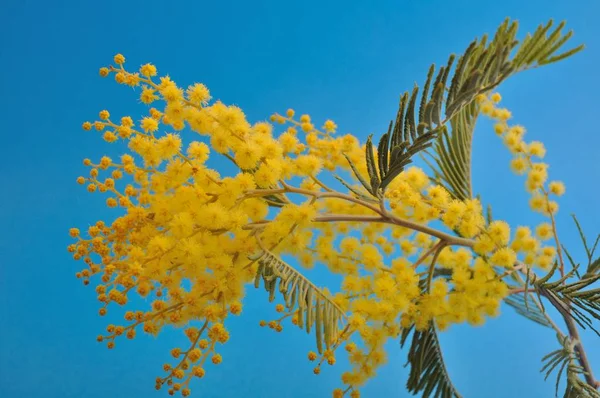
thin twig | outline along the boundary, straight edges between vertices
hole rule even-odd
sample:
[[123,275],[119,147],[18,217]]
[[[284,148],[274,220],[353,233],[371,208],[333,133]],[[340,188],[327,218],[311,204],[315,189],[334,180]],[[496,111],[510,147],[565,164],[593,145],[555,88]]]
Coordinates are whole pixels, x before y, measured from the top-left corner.
[[396,225],[404,227],[436,237],[450,245],[469,247],[473,247],[475,242],[472,240],[450,235],[445,233],[418,223],[407,220],[394,217],[395,218],[389,218],[378,216],[348,215],[325,215],[314,218],[314,221],[319,222],[335,222],[339,221],[360,222],[378,222]]
[[434,245],[426,252],[420,257],[419,257],[415,263],[413,263],[412,268],[415,269],[428,257],[438,248],[438,245],[440,245],[442,241],[440,240]]

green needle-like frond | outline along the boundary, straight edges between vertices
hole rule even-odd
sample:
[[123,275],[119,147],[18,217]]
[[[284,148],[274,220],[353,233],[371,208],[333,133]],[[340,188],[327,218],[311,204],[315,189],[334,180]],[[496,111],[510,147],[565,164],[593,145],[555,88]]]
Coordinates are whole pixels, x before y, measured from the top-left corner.
[[572,32],[562,33],[565,23],[560,23],[554,30],[550,31],[553,24],[552,19],[545,25],[540,25],[533,35],[528,35],[519,46],[516,39],[517,23],[506,20],[498,29],[493,39],[488,43],[486,35],[480,40],[473,41],[459,59],[446,101],[446,117],[450,119],[451,130],[436,135],[435,144],[426,161],[433,170],[433,180],[447,189],[454,198],[461,200],[470,199],[473,195],[471,180],[471,152],[473,135],[478,114],[478,107],[473,101],[476,94],[486,92],[497,86],[508,77],[521,71],[559,61],[581,50],[583,45],[560,54],[558,52],[572,35]]
[[269,301],[274,301],[277,289],[283,297],[284,304],[288,311],[297,311],[298,317],[298,326],[305,329],[309,333],[314,332],[319,353],[323,353],[323,347],[329,349],[338,336],[339,327],[347,317],[341,308],[333,302],[332,298],[317,287],[294,268],[272,253],[265,251],[258,260],[258,268],[255,279],[255,287],[259,288],[261,278],[264,283],[265,290],[269,292]]
[[[492,40],[488,42],[487,36],[473,41],[458,59],[457,65],[451,73],[456,56],[452,54],[445,65],[436,70],[434,64],[430,68],[421,95],[418,86],[402,95],[395,122],[390,123],[388,131],[379,140],[376,157],[371,136],[366,142],[366,158],[369,181],[362,182],[373,195],[382,190],[411,162],[413,156],[426,150],[437,140],[436,149],[433,159],[437,165],[435,176],[458,199],[470,198],[472,194],[470,179],[470,146],[477,109],[471,105],[477,95],[489,92],[510,76],[524,70],[558,61],[580,51],[583,45],[557,55],[558,52],[573,33],[562,34],[563,22],[549,34],[553,21],[539,27],[533,35],[528,35],[521,44],[516,39],[518,22],[507,19],[501,24]],[[446,124],[452,120],[453,134],[448,134]]]
[[551,326],[544,314],[543,308],[538,300],[532,292],[528,292],[521,294],[513,294],[504,299],[505,303],[514,308],[517,313],[543,326],[551,328]]
[[549,282],[558,267],[557,262],[547,275],[533,282],[537,291],[547,298],[563,315],[571,318],[584,329],[588,327],[594,331],[600,336],[600,332],[593,326],[593,318],[600,321],[600,287],[589,288],[600,279],[600,274],[586,275],[579,279],[573,282],[566,282],[575,275],[576,268],[555,281]]
[[564,398],[600,398],[600,393],[595,389],[580,378],[584,373],[584,369],[577,364],[577,356],[574,350],[572,339],[568,336],[558,337],[563,347],[548,354],[542,358],[543,366],[539,372],[545,373],[544,381],[556,370],[557,372],[555,387],[555,396],[558,396],[558,390],[561,379],[566,370],[566,386]]
[[401,346],[403,347],[412,331],[412,337],[408,357],[407,365],[410,365],[410,372],[407,384],[408,391],[414,394],[422,393],[422,397],[427,398],[460,398],[461,396],[451,381],[442,354],[437,334],[436,328],[432,326],[424,331],[417,331],[412,328],[404,329],[401,338]]

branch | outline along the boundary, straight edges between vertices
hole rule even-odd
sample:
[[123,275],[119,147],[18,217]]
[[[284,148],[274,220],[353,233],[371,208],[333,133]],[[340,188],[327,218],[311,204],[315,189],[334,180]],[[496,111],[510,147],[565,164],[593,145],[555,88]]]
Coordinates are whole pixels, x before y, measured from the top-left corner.
[[417,269],[418,265],[419,265],[428,257],[434,252],[438,249],[438,247],[443,241],[440,240],[435,244],[426,252],[413,263],[412,267],[413,269]]
[[380,216],[354,215],[327,215],[316,217],[314,221],[319,222],[334,222],[338,221],[361,222],[380,222],[404,227],[416,231],[422,232],[435,237],[443,241],[448,245],[452,245],[469,247],[473,247],[475,243],[473,240],[451,235],[427,226],[394,216],[387,211],[384,207],[375,205],[365,201],[349,195],[337,192],[321,192],[298,188],[288,185],[284,181],[280,181],[283,188],[277,189],[264,189],[248,191],[246,197],[258,197],[271,194],[290,193],[295,193],[307,196],[311,196],[315,199],[326,198],[335,198],[351,202],[364,207],[379,215]]
[[469,247],[473,247],[475,242],[471,239],[467,239],[451,235],[426,226],[418,223],[392,216],[373,216],[351,215],[326,215],[324,216],[316,217],[314,221],[321,222],[334,222],[339,221],[362,222],[378,222],[396,225],[404,227],[436,237],[450,245]]
[[559,312],[562,316],[567,327],[570,338],[574,345],[574,348],[578,355],[578,360],[585,373],[584,376],[587,383],[591,386],[596,389],[600,388],[600,381],[596,380],[593,374],[593,371],[589,362],[579,334],[579,332],[570,311],[570,306],[567,305],[566,307],[556,300],[549,292],[544,289],[540,289],[540,294],[547,298],[550,302]]

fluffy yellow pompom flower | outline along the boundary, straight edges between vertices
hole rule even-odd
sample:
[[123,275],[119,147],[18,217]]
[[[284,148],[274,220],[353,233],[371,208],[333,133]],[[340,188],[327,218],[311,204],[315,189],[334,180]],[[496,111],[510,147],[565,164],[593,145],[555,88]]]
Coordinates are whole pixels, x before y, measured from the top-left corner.
[[542,212],[544,209],[546,202],[546,200],[544,196],[537,194],[532,196],[529,202],[531,209],[538,212]]
[[486,115],[490,116],[493,110],[493,105],[490,103],[486,103],[488,102],[484,103],[483,103],[481,107],[481,112]]
[[547,240],[551,238],[553,233],[553,229],[551,224],[547,223],[542,223],[537,226],[536,231],[536,235],[542,240]]
[[380,298],[385,299],[391,299],[395,295],[396,289],[396,284],[392,277],[388,274],[385,274],[380,277],[376,278],[373,285],[373,290],[376,295]]
[[241,206],[243,210],[253,221],[257,221],[262,220],[267,216],[269,210],[268,208],[268,204],[264,201],[257,199],[251,198],[244,201]]
[[555,214],[558,212],[559,206],[557,202],[553,201],[549,201],[547,204],[546,208],[542,212],[546,215],[550,215]]
[[485,255],[493,251],[495,247],[494,241],[489,237],[485,235],[481,235],[475,238],[475,243],[473,249],[476,253],[481,255]]
[[435,207],[445,208],[448,203],[450,199],[449,193],[441,186],[436,185],[428,188],[427,194],[430,200],[432,205],[437,206]]
[[528,189],[529,187],[531,191],[532,190],[539,188],[543,185],[547,178],[547,173],[545,172],[546,171],[533,169],[529,172],[527,180]]
[[188,147],[187,152],[188,156],[202,163],[206,162],[209,156],[210,151],[209,146],[202,142],[194,141]]
[[308,133],[313,131],[314,129],[314,125],[311,123],[301,123],[301,128],[304,132]]
[[144,117],[141,122],[141,126],[144,131],[147,132],[153,132],[157,131],[159,126],[157,121],[154,119],[150,117]]
[[522,139],[521,137],[511,132],[510,132],[504,136],[504,144],[514,153],[519,151],[523,144]]
[[215,230],[224,227],[227,223],[229,218],[227,210],[225,207],[218,203],[211,203],[202,208],[202,216],[197,218],[196,222],[198,226],[206,228]]
[[525,159],[521,157],[515,157],[511,162],[511,168],[515,173],[519,175],[523,174],[527,171],[528,167],[528,163],[527,163],[526,159]]
[[506,246],[508,244],[510,237],[510,228],[507,222],[501,221],[493,221],[488,227],[487,232],[494,242],[502,246]]
[[562,182],[558,181],[553,181],[549,183],[549,191],[555,195],[560,196],[564,194],[565,192],[565,186]]
[[502,123],[498,123],[494,125],[494,130],[497,135],[500,135],[504,133],[507,129],[507,128],[506,124]]
[[273,167],[266,163],[262,163],[259,167],[255,173],[255,180],[258,187],[264,188],[268,188],[276,183],[280,176],[281,171],[278,167]]
[[354,237],[346,237],[341,240],[341,241],[339,246],[342,251],[342,253],[347,255],[350,254],[354,254],[359,247],[360,243],[358,239]]
[[288,153],[293,152],[295,151],[299,143],[298,138],[297,140],[296,136],[289,132],[287,132],[283,134],[278,139],[284,152]]
[[322,167],[322,161],[317,157],[313,155],[302,155],[297,157],[295,162],[298,174],[306,176],[313,176],[318,174]]
[[514,135],[519,137],[523,137],[524,133],[525,135],[525,130],[523,126],[518,125],[510,127],[509,132]]
[[103,134],[103,139],[109,143],[114,142],[118,139],[117,135],[110,131],[108,131]]
[[200,83],[197,83],[187,88],[186,92],[189,100],[192,102],[200,104],[207,104],[211,97],[209,89],[205,85]]
[[517,239],[521,240],[530,236],[531,236],[531,231],[529,227],[523,226],[518,226],[515,232],[515,239]]
[[341,286],[344,291],[350,293],[356,293],[362,290],[363,287],[361,281],[357,276],[351,275],[347,275],[344,279]]
[[241,169],[246,170],[250,170],[255,168],[257,164],[261,157],[260,147],[253,143],[249,142],[243,144],[236,149],[235,157],[234,158],[236,163]]
[[337,130],[337,124],[333,122],[335,121],[330,120],[326,120],[323,126],[324,130],[328,132],[335,132],[336,128]]
[[498,109],[498,111],[497,115],[498,119],[506,121],[512,117],[512,115],[510,111],[506,109]]
[[404,172],[406,180],[414,189],[419,190],[423,189],[428,183],[429,179],[427,175],[426,175],[424,171],[417,167],[412,167]]
[[170,230],[176,238],[181,238],[189,236],[193,232],[194,226],[194,221],[190,214],[186,212],[182,212],[174,216],[174,217],[170,224]]
[[152,77],[157,75],[157,68],[153,65],[149,63],[146,64],[141,66],[140,69],[140,73],[144,76],[148,77]]
[[116,54],[114,57],[114,62],[119,65],[121,65],[125,63],[125,57],[121,54]]
[[539,158],[543,158],[545,155],[546,151],[544,146],[543,143],[536,141],[532,141],[528,146],[528,152],[531,156],[535,156]]
[[140,95],[140,100],[145,104],[150,104],[155,101],[159,99],[159,97],[155,94],[156,90],[151,88],[145,87],[142,91]]
[[180,151],[182,143],[181,139],[178,135],[174,134],[167,134],[159,139],[157,143],[157,148],[159,152],[163,158],[169,158],[175,155]]
[[502,248],[498,250],[491,256],[490,261],[495,264],[499,266],[507,267],[512,267],[515,263],[517,259],[515,252],[509,248]]
[[377,268],[381,264],[383,259],[381,254],[375,246],[370,244],[367,244],[362,247],[361,256],[361,261],[364,265],[366,269],[372,270]]

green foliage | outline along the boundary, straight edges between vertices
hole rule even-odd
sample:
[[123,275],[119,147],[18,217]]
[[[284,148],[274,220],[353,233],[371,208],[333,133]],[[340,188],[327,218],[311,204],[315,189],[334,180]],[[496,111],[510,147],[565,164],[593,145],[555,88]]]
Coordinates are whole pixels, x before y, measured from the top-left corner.
[[551,326],[544,314],[543,308],[540,302],[531,292],[529,292],[522,294],[514,294],[509,296],[503,301],[514,309],[517,313],[543,326],[551,328]]
[[[588,242],[582,229],[580,224],[575,215],[572,215],[577,228],[585,250],[588,262],[586,270],[586,275],[592,275],[598,273],[600,270],[600,256],[594,260],[595,251],[600,240],[600,233],[596,238],[592,247],[589,247]],[[567,252],[570,262],[574,265],[572,258]]]
[[571,318],[583,328],[589,327],[600,336],[600,332],[593,327],[593,319],[600,320],[600,288],[592,286],[600,279],[599,267],[600,259],[593,260],[600,236],[595,241],[591,248],[577,219],[573,214],[573,218],[581,239],[587,256],[587,263],[586,272],[581,276],[578,271],[580,264],[576,263],[573,258],[563,245],[563,250],[573,269],[557,280],[551,281],[559,266],[556,262],[547,275],[534,281],[533,286],[539,294],[545,297],[556,306],[563,316]]
[[[402,330],[401,339],[401,348],[405,345],[412,332],[412,337],[406,366],[410,364],[410,371],[407,386],[408,391],[414,394],[422,393],[422,397],[460,398],[461,396],[456,388],[452,383],[441,351],[437,331],[433,324],[427,330],[417,331],[414,326]],[[425,292],[430,291],[432,278],[436,274],[434,266],[438,255],[444,246],[438,243],[432,259],[430,270],[420,281],[420,288]],[[442,272],[436,273],[442,277],[449,277]]]
[[[382,190],[410,163],[414,154],[428,154],[426,160],[433,172],[433,180],[446,188],[455,199],[464,200],[473,197],[471,178],[471,149],[474,130],[479,109],[474,100],[477,95],[489,92],[510,76],[521,71],[561,60],[581,50],[583,46],[557,54],[572,35],[572,31],[563,35],[564,21],[549,34],[553,21],[541,26],[531,35],[527,35],[521,44],[516,40],[517,22],[506,20],[498,29],[493,39],[488,43],[487,36],[473,41],[459,58],[448,88],[447,83],[455,56],[451,55],[446,65],[440,68],[434,81],[432,94],[428,97],[435,66],[430,67],[421,97],[418,119],[414,120],[418,86],[402,95],[395,122],[390,123],[387,133],[382,136],[375,157],[371,137],[366,142],[366,156],[369,181],[359,179],[368,191],[377,196],[378,190]],[[444,363],[435,328],[422,332],[414,332],[409,353],[410,374],[407,387],[414,394],[422,392],[424,397],[435,396],[450,397],[459,395],[451,382]],[[520,314],[537,323],[547,327],[551,326],[545,315],[542,303],[528,292],[522,295],[513,295],[504,301]],[[403,331],[402,340],[404,346],[411,329]],[[575,372],[574,364],[569,364],[570,374]],[[577,391],[577,382],[568,384]],[[443,102],[445,119],[441,119]],[[452,132],[445,127],[448,121]],[[594,266],[600,267],[600,258]],[[433,145],[433,152],[426,151]],[[489,223],[492,214],[488,211]]]
[[[516,309],[518,313],[542,325],[554,328],[558,332],[557,337],[563,348],[554,351],[547,355],[541,360],[545,363],[540,372],[545,372],[545,380],[556,370],[556,395],[562,376],[566,373],[566,386],[564,397],[569,398],[582,397],[599,398],[600,393],[586,381],[582,380],[586,373],[578,350],[582,350],[576,330],[575,323],[584,328],[588,327],[600,335],[593,325],[594,319],[600,320],[600,288],[591,288],[593,284],[600,280],[600,274],[593,258],[598,241],[598,238],[590,248],[577,218],[573,217],[587,256],[587,272],[582,276],[577,272],[580,267],[563,245],[563,250],[571,265],[571,270],[558,278],[553,279],[559,266],[559,261],[555,262],[551,270],[544,276],[540,278],[532,277],[533,281],[529,287],[529,278],[522,284],[526,289],[530,287],[537,295],[538,301],[527,291],[522,294],[509,296],[505,301]],[[549,322],[541,301],[542,297],[546,298],[559,312],[566,322],[569,330],[569,335],[565,335],[554,325]]]
[[[450,119],[451,131],[436,135],[434,150],[428,157],[427,161],[434,173],[433,181],[445,187],[456,199],[464,200],[473,197],[471,178],[471,152],[473,135],[479,109],[473,100],[477,94],[486,92],[497,86],[508,77],[518,72],[559,61],[581,50],[583,45],[560,54],[556,54],[572,36],[572,31],[562,34],[565,23],[561,22],[552,32],[548,33],[553,24],[552,19],[544,26],[540,25],[533,35],[527,35],[519,47],[516,40],[517,22],[511,22],[507,19],[498,29],[494,37],[488,44],[486,36],[471,43],[459,60],[446,102],[446,116]],[[514,57],[510,56],[514,49]]]
[[432,180],[438,184],[444,186],[449,193],[456,199],[464,200],[472,197],[471,172],[471,144],[477,117],[477,104],[471,103],[459,112],[450,120],[451,132],[445,131],[438,135],[435,141],[433,153],[428,153],[430,157],[437,165],[433,165],[429,159],[425,159],[432,170],[433,174]]
[[333,301],[330,296],[326,294],[295,269],[270,252],[266,251],[257,258],[259,264],[255,279],[255,287],[258,288],[262,278],[265,290],[269,292],[269,302],[275,301],[276,288],[283,297],[286,309],[290,312],[295,311],[298,315],[298,326],[305,329],[307,333],[314,332],[319,353],[322,354],[324,345],[328,350],[334,342],[338,335],[339,327],[346,318],[345,314]]
[[[464,200],[474,197],[471,179],[471,146],[479,108],[474,100],[478,95],[488,93],[509,77],[522,71],[559,61],[581,50],[582,46],[558,53],[571,36],[572,32],[563,33],[564,21],[551,31],[553,20],[540,27],[520,43],[516,38],[518,22],[507,19],[500,25],[491,41],[485,36],[472,42],[460,57],[451,74],[456,55],[451,55],[446,64],[438,69],[433,65],[429,68],[422,92],[418,85],[401,96],[395,120],[390,122],[387,132],[381,137],[376,148],[370,135],[365,146],[365,154],[368,178],[363,177],[354,163],[346,156],[353,173],[366,192],[359,187],[354,187],[337,178],[356,196],[369,201],[380,197],[388,185],[412,162],[415,155],[428,155],[425,159],[433,171],[433,180],[446,188],[453,198]],[[257,288],[261,277],[265,282],[265,289],[270,292],[270,300],[274,299],[277,279],[288,309],[298,308],[302,316],[301,326],[309,332],[315,324],[319,352],[324,342],[328,348],[344,314],[330,299],[293,268],[267,252],[260,260],[256,281]],[[505,302],[523,316],[545,327],[553,327],[546,316],[540,295],[544,296],[583,326],[591,326],[590,316],[598,318],[600,294],[599,289],[584,289],[600,278],[596,273],[600,268],[600,259],[591,260],[600,236],[591,249],[584,243],[589,262],[585,278],[570,284],[565,283],[572,273],[555,283],[549,281],[556,267],[545,277],[534,281],[531,292],[508,297]],[[424,331],[416,331],[413,327],[402,330],[401,345],[405,345],[412,333],[407,365],[411,367],[407,389],[414,394],[421,393],[423,397],[460,397],[448,374],[441,351],[436,329],[432,326]],[[559,367],[558,378],[567,370],[567,389],[564,397],[598,397],[597,392],[580,380],[582,368],[576,364],[571,342],[544,358],[546,376]],[[488,212],[489,223],[492,212]],[[431,282],[432,272],[427,278]],[[532,293],[538,292],[537,299]]]
[[[368,196],[368,192],[361,191],[361,187],[352,186],[345,181],[345,180],[338,176],[339,175],[334,174],[333,176],[344,186],[358,198],[365,201],[370,202],[377,202],[372,197]],[[355,167],[353,163],[348,159],[348,161],[353,169],[355,171]],[[358,171],[355,172],[358,173]]]
[[562,375],[566,371],[567,377],[566,381],[567,383],[564,395],[565,398],[600,398],[600,393],[588,384],[581,380],[581,376],[585,373],[583,368],[577,364],[577,355],[575,351],[573,343],[569,336],[557,336],[563,347],[548,354],[542,358],[543,366],[539,372],[545,373],[544,381],[557,369],[557,373],[555,387],[555,396],[558,396],[558,390]]
[[555,281],[550,281],[559,265],[556,262],[553,267],[546,276],[534,281],[534,285],[539,294],[547,298],[564,316],[572,318],[576,322],[583,328],[589,327],[593,330],[600,336],[600,332],[594,328],[591,317],[600,320],[600,288],[586,289],[600,279],[600,274],[592,275],[585,274],[583,277],[573,282],[568,283],[567,281],[574,276],[577,266],[573,263],[573,269],[562,277]]
[[403,330],[401,338],[401,346],[404,347],[412,331],[412,337],[408,357],[407,365],[410,365],[410,372],[407,384],[408,391],[414,394],[422,393],[422,397],[447,398],[462,397],[452,383],[445,365],[440,346],[436,330],[433,326],[424,331],[417,331],[412,327]]

